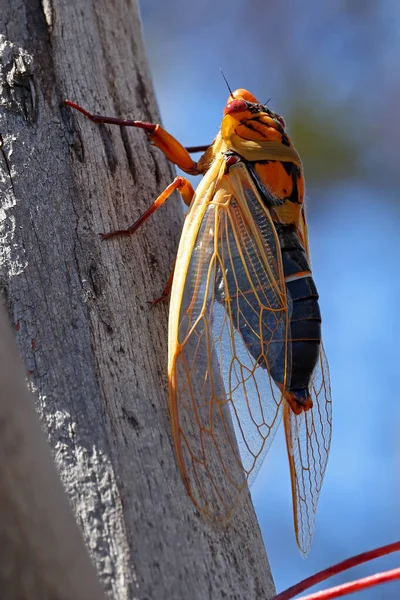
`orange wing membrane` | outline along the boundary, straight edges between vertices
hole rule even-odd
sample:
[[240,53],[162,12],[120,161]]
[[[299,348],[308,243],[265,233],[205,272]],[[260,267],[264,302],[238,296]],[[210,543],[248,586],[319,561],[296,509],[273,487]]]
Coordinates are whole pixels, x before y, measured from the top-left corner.
[[179,464],[191,497],[198,508],[212,518],[223,520],[229,516],[248,480],[253,478],[280,422],[282,397],[277,381],[284,387],[288,366],[287,337],[289,317],[278,238],[273,223],[253,185],[251,201],[246,201],[240,178],[247,175],[246,168],[240,163],[225,174],[224,162],[215,182],[215,192],[201,219],[197,220],[196,231],[192,231],[190,220],[182,235],[181,249],[194,237],[194,245],[189,261],[178,252],[177,269],[182,265],[182,270],[173,286],[174,309],[171,313],[169,333],[170,345],[169,369],[172,423]]
[[321,339],[321,320],[317,290],[312,276],[304,202],[304,180],[301,161],[286,131],[283,118],[261,104],[245,89],[232,93],[225,108],[220,132],[197,163],[190,158],[190,153],[200,147],[185,148],[158,125],[92,115],[74,103],[66,102],[95,122],[138,127],[148,132],[152,143],[185,172],[205,175],[195,192],[184,177],[176,178],[137,222],[127,228],[111,232],[104,237],[132,234],[177,188],[189,208],[178,251],[172,282],[169,324],[169,376],[171,421],[178,464],[190,497],[199,510],[213,520],[223,521],[230,517],[242,494],[252,482],[268,450],[283,415],[291,479],[296,540],[302,553],[307,554],[311,544],[318,499],[328,459],[331,435],[331,399],[328,367]]

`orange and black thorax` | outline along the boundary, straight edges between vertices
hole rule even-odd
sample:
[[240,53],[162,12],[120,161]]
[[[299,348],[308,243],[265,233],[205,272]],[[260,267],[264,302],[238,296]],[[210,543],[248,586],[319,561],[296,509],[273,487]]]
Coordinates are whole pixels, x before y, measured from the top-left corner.
[[[227,103],[221,129],[221,134],[228,150],[237,154],[246,162],[250,173],[255,183],[268,202],[268,208],[274,221],[279,223],[294,225],[300,230],[301,216],[304,199],[304,180],[301,161],[289,137],[286,133],[284,119],[256,101],[250,101],[242,98]],[[238,90],[234,95],[240,94],[243,90]],[[247,92],[248,97],[252,96]]]

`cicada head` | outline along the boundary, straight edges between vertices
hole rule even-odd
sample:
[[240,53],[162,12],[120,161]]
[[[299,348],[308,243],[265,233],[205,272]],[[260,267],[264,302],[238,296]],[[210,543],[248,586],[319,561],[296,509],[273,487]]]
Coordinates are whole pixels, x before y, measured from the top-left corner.
[[222,138],[228,148],[249,160],[291,160],[296,163],[301,164],[298,156],[289,137],[285,131],[285,122],[283,118],[258,101],[251,93],[244,89],[239,89],[231,94],[225,107],[221,128]]

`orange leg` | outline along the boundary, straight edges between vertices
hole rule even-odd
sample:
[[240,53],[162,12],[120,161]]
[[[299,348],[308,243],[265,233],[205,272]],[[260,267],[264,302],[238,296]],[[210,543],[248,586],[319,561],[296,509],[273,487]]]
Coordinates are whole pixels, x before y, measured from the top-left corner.
[[150,301],[151,307],[153,307],[159,303],[164,301],[167,299],[171,292],[172,285],[175,268],[175,261],[171,272],[166,285],[160,297],[151,302]]
[[[151,142],[163,152],[168,159],[184,171],[190,174],[195,175],[199,174],[197,167],[197,163],[191,159],[189,152],[197,152],[206,150],[208,146],[199,146],[186,149],[172,136],[160,126],[141,121],[122,119],[100,115],[94,115],[72,101],[66,100],[65,104],[77,110],[92,121],[99,124],[105,123],[123,126],[129,126],[144,129],[150,136]],[[182,177],[178,176],[160,195],[149,208],[136,222],[126,229],[118,230],[100,234],[103,239],[108,239],[115,236],[124,236],[133,234],[171,195],[173,191],[178,190],[187,206],[190,206],[195,191],[189,181]],[[169,295],[171,290],[174,272],[173,268],[167,283],[160,297],[150,304],[154,305],[166,299]]]
[[101,234],[102,239],[108,239],[115,236],[127,236],[135,233],[140,226],[170,197],[175,190],[178,190],[184,200],[185,204],[190,205],[194,192],[193,188],[189,181],[179,175],[158,197],[150,207],[129,227],[125,229],[117,230]]
[[191,159],[188,151],[170,134],[157,124],[153,124],[141,121],[121,119],[117,118],[91,114],[79,105],[71,101],[65,100],[66,105],[77,110],[94,122],[100,124],[104,123],[122,126],[135,127],[143,129],[149,134],[152,144],[159,148],[170,161],[187,173],[194,175],[200,174],[197,168],[197,163]]
[[[175,259],[173,267],[166,285],[160,297],[151,302],[150,303],[152,307],[161,302],[167,299],[171,292],[176,261]],[[188,214],[187,212],[184,216],[185,220]]]

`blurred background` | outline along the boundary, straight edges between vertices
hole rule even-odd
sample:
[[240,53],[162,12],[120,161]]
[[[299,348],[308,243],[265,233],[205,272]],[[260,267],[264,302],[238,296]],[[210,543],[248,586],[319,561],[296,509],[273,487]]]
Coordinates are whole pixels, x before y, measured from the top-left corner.
[[[221,66],[232,88],[244,87],[253,92],[262,103],[270,98],[269,107],[285,117],[288,130],[303,161],[306,179],[310,244],[323,318],[323,334],[330,365],[334,413],[334,428],[330,458],[318,509],[314,542],[307,561],[303,561],[297,549],[293,531],[289,475],[282,430],[274,443],[251,491],[278,591],[327,566],[352,555],[400,539],[400,343],[399,311],[400,285],[399,233],[400,229],[400,120],[398,116],[400,93],[400,3],[396,0],[311,0],[307,2],[255,0],[203,0],[197,3],[186,0],[141,0],[141,10],[148,55],[164,126],[185,145],[209,144],[217,133],[228,94],[219,70]],[[399,565],[399,555],[393,555],[329,581],[329,585]],[[358,594],[359,600],[400,598],[400,582]]]

